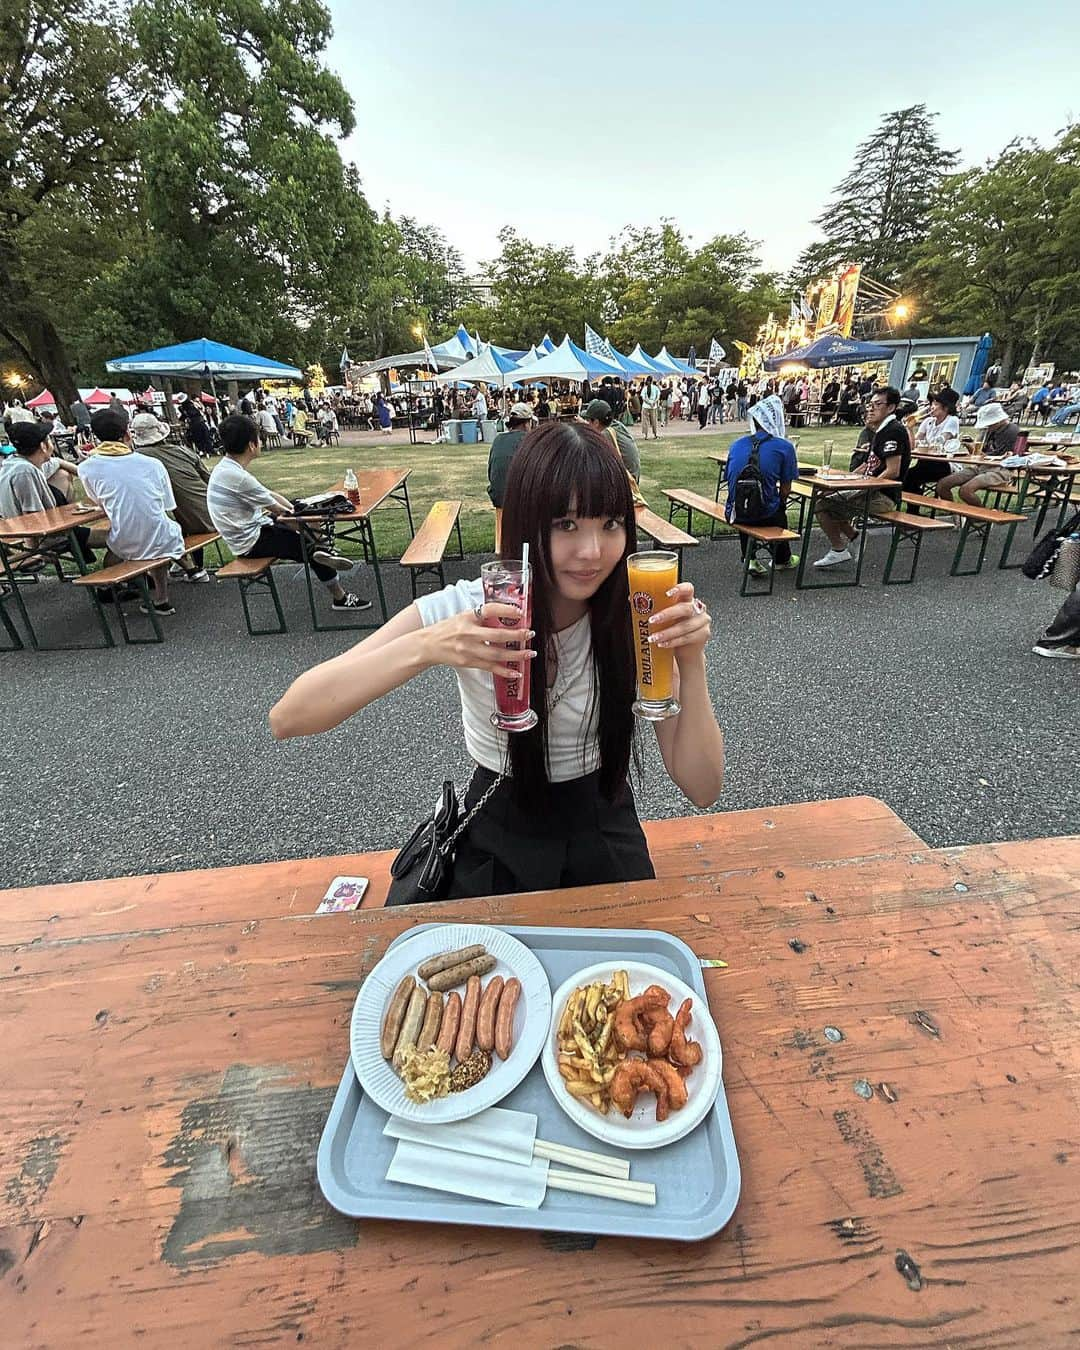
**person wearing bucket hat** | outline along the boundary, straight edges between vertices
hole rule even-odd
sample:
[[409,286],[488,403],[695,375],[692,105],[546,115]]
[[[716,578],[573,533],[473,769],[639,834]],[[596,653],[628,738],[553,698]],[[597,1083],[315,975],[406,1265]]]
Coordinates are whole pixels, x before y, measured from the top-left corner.
[[496,435],[491,444],[488,466],[489,497],[496,508],[501,510],[507,475],[512,461],[528,431],[535,421],[535,415],[530,403],[516,402],[509,408],[505,430]]
[[[959,450],[960,424],[957,414],[959,394],[949,386],[944,386],[931,394],[928,414],[919,424],[915,434],[915,449],[944,453],[948,448]],[[948,462],[939,460],[920,460],[914,458],[904,480],[904,492],[922,494],[927,483],[940,481],[952,471]],[[920,507],[908,505],[908,513],[921,515]]]
[[[982,505],[977,494],[991,488],[1008,486],[1012,480],[1011,471],[998,467],[957,465],[950,465],[951,472],[939,481],[936,490],[938,497],[946,501],[953,501],[952,488],[958,488],[961,500],[970,505]],[[1019,427],[1010,420],[1000,403],[992,402],[983,405],[978,411],[975,424],[976,430],[985,433],[978,452],[985,458],[1002,459],[1014,452],[1020,432]]]
[[615,418],[613,407],[605,399],[593,399],[582,412],[583,420],[594,425],[603,436],[610,439],[622,458],[624,465],[636,485],[640,478],[641,469],[640,452],[632,434],[622,422]]
[[[131,419],[130,432],[133,448],[139,453],[159,461],[166,470],[176,503],[173,514],[185,535],[216,532],[207,505],[207,484],[211,475],[204,460],[189,447],[169,440],[170,428],[151,412],[143,410]],[[183,575],[190,584],[208,583],[211,579],[204,566],[204,550],[196,549],[191,554],[188,568],[178,561],[173,564],[169,575],[176,577]]]

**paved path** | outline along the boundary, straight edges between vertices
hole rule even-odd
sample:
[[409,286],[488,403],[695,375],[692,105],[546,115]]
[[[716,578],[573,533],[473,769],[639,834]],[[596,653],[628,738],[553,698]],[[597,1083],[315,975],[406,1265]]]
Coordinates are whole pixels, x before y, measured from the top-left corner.
[[[305,631],[302,580],[286,570],[281,583],[293,632],[283,638],[248,638],[233,585],[179,586],[165,646],[99,652],[2,654],[4,750],[0,887],[390,847],[403,839],[430,802],[443,775],[466,778],[453,676],[432,670],[333,733],[278,745],[268,735],[266,710],[299,671],[349,645],[351,637]],[[702,544],[687,569],[714,612],[716,634],[709,652],[710,683],[727,739],[727,780],[721,810],[865,793],[882,798],[933,846],[1067,833],[1080,821],[1080,781],[1069,769],[1079,666],[1037,659],[1029,648],[1058,603],[1058,593],[1011,572],[957,580],[945,575],[952,538],[928,540],[917,585],[884,589],[878,584],[888,539],[878,531],[870,544],[871,566],[859,591],[796,593],[787,574],[772,599],[739,600],[735,544]],[[686,814],[689,806],[667,779],[646,731],[646,770],[638,807],[646,817]],[[87,597],[45,582],[29,603],[74,632],[90,630]],[[408,603],[408,584],[392,563],[385,568],[394,609]],[[447,573],[475,573],[480,558]]]

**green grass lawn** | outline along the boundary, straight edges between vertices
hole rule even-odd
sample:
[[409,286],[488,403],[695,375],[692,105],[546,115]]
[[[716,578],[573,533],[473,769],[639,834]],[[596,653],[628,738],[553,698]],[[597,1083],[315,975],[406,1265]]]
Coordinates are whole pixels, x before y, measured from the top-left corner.
[[[444,498],[462,499],[461,525],[466,554],[490,552],[493,547],[494,516],[486,491],[488,446],[389,443],[346,432],[339,447],[285,448],[264,452],[253,466],[258,477],[270,487],[292,498],[323,489],[340,480],[345,469],[410,468],[408,486],[417,528],[434,500]],[[714,499],[718,466],[706,456],[723,450],[746,429],[740,424],[730,431],[700,432],[640,444],[642,463],[641,491],[653,510],[667,518],[668,504],[661,488],[686,487]],[[845,463],[857,438],[858,428],[816,428],[791,432],[797,440],[800,465],[820,464],[820,444],[830,436],[836,443],[833,463]],[[378,510],[374,522],[380,557],[397,558],[407,545],[409,537],[404,513],[395,509]],[[708,534],[708,523],[696,516],[695,533]]]

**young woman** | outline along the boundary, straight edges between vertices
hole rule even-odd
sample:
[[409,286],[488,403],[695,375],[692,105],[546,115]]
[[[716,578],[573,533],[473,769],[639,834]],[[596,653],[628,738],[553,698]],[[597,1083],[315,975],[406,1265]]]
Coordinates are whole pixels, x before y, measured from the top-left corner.
[[[636,548],[635,518],[628,475],[612,446],[587,424],[549,422],[528,433],[508,474],[502,526],[502,557],[516,560],[528,540],[533,584],[531,648],[518,652],[496,644],[482,620],[517,615],[511,607],[484,603],[480,580],[463,581],[415,601],[366,641],[299,677],[269,714],[273,733],[278,739],[326,731],[433,665],[451,666],[458,678],[466,747],[477,766],[463,806],[470,810],[503,772],[507,774],[459,841],[451,898],[646,878],[654,874],[628,782],[635,730],[635,677],[626,559]],[[705,809],[717,800],[723,780],[723,739],[709,700],[704,655],[711,619],[689,582],[675,588],[677,603],[654,617],[654,642],[674,650],[679,715],[655,725],[660,750],[670,778],[696,805]],[[513,676],[521,661],[531,661],[531,703],[540,720],[534,730],[508,735],[492,728],[493,674]]]

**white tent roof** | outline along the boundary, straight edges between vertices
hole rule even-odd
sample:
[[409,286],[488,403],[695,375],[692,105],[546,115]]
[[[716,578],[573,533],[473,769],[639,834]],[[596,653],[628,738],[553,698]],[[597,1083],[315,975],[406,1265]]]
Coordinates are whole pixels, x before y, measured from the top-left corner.
[[515,362],[497,353],[490,345],[486,345],[479,355],[452,370],[439,375],[427,382],[436,385],[456,384],[460,382],[483,383],[498,386],[504,388],[516,381],[517,377]]
[[626,378],[626,373],[617,364],[602,357],[592,355],[577,347],[567,335],[562,342],[554,351],[531,362],[526,359],[513,371],[513,380],[520,381],[563,379],[579,382],[607,375],[622,379]]

